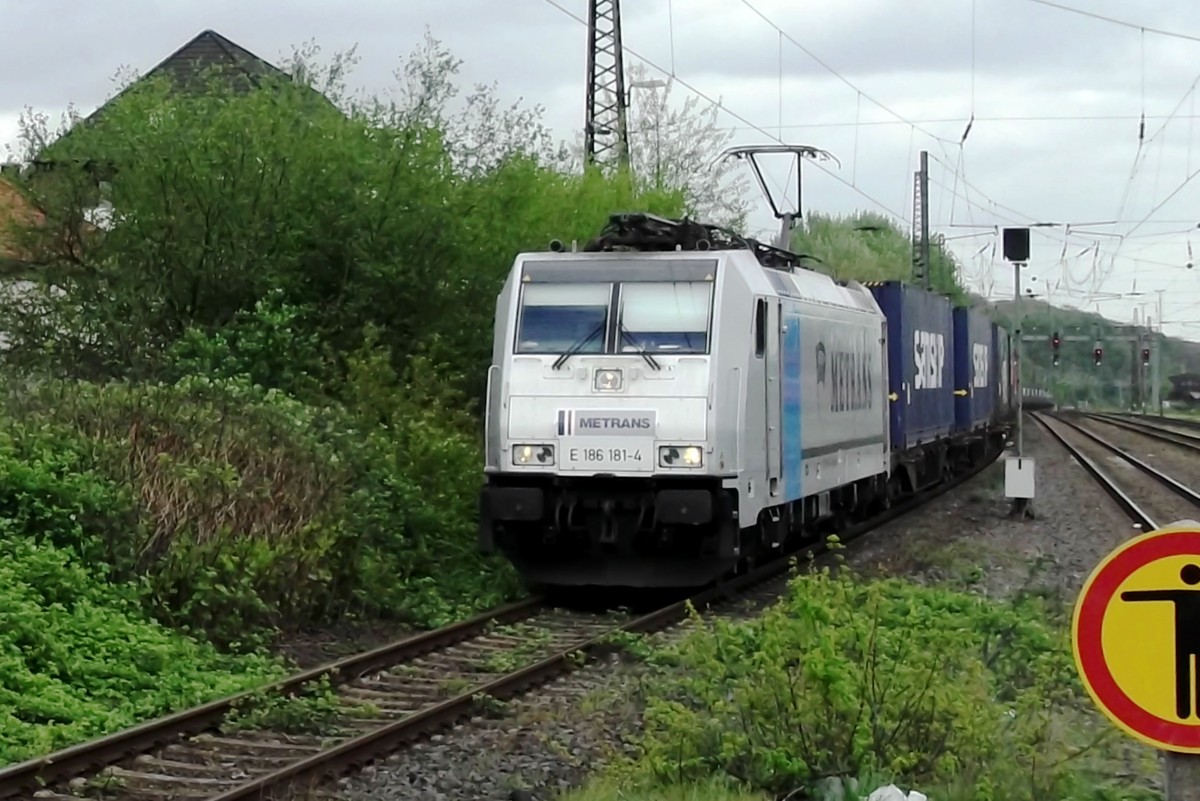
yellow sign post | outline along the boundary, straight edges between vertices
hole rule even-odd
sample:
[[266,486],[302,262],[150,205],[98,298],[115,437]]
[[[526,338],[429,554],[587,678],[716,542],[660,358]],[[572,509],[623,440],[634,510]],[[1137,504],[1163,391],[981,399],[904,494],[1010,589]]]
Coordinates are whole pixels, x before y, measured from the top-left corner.
[[1072,622],[1072,642],[1076,665],[1086,689],[1101,711],[1125,733],[1167,752],[1168,801],[1200,801],[1200,526],[1192,521],[1183,521],[1133,538],[1113,550],[1092,572],[1079,595]]

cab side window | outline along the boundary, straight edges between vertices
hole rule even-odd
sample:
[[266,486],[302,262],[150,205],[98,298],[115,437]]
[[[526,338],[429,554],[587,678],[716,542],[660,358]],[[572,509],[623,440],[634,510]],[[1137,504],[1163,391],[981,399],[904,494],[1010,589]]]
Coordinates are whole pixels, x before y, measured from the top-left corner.
[[765,353],[767,337],[766,329],[767,321],[767,305],[765,299],[758,299],[756,302],[755,317],[755,356],[759,358],[763,357]]

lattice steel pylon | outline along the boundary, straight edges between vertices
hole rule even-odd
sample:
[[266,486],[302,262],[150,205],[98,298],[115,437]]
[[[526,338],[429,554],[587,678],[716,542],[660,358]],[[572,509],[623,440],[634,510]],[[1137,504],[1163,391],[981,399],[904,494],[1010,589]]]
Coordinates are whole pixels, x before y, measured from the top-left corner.
[[624,74],[620,18],[620,0],[588,0],[588,43],[585,127],[585,159],[590,163],[602,166],[629,166],[629,157],[627,118],[627,98]]

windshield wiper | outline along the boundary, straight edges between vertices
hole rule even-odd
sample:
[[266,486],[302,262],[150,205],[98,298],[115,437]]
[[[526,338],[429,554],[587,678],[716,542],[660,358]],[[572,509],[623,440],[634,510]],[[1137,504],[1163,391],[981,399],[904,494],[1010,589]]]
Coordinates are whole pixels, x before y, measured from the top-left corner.
[[638,348],[637,352],[641,355],[654,370],[658,371],[662,368],[653,357],[637,342],[626,328],[622,321],[618,327],[622,337],[636,348]]
[[560,368],[567,360],[590,342],[605,329],[605,321],[602,321],[584,338],[576,342],[566,351],[552,364],[552,368],[556,370]]

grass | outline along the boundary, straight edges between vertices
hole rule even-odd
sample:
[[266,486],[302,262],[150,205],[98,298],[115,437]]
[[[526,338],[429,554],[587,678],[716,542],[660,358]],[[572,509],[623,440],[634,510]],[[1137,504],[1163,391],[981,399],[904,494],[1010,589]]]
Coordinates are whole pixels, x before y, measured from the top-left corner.
[[713,780],[705,782],[685,783],[667,786],[654,786],[644,785],[631,787],[622,785],[617,779],[601,778],[558,797],[562,801],[766,801],[770,796],[734,786],[730,783]]

